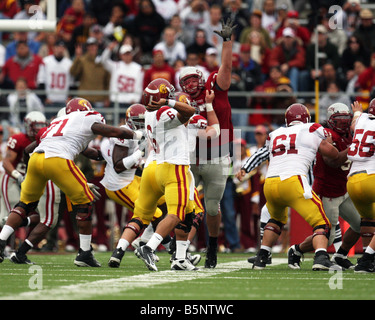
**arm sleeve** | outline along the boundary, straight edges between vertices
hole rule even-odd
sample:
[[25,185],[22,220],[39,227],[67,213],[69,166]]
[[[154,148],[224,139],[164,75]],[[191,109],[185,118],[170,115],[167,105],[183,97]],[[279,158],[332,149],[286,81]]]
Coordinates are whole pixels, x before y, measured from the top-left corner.
[[253,170],[259,166],[265,161],[269,160],[269,152],[268,147],[264,146],[256,151],[245,163],[242,168],[243,169],[248,173]]

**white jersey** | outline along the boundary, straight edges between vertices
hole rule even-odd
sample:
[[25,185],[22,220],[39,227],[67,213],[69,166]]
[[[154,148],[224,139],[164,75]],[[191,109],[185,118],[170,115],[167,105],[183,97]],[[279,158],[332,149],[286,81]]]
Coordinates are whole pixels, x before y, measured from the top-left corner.
[[[196,152],[197,138],[199,134],[199,130],[206,130],[208,123],[206,119],[202,116],[196,114],[191,117],[187,126],[188,132],[188,138],[190,157],[190,163],[195,163],[197,157]],[[202,139],[199,143],[203,143]]]
[[95,123],[100,123],[105,124],[105,120],[101,114],[95,111],[76,111],[64,116],[60,117],[53,120],[45,132],[41,137],[41,141],[39,145],[35,150],[35,152],[44,151],[45,155],[45,158],[58,157],[70,160],[74,160],[77,155],[82,152],[95,137],[95,135],[91,129],[91,126]]
[[180,165],[190,165],[189,155],[188,130],[185,125],[181,123],[177,116],[178,112],[175,109],[165,106],[154,112],[150,112],[145,118],[145,125],[148,138],[154,149],[155,155],[155,159],[158,164],[166,162],[168,163]]
[[111,90],[110,99],[112,102],[117,100],[120,103],[125,103],[130,104],[137,103],[141,100],[141,96],[143,91],[143,82],[144,74],[142,66],[136,62],[132,62],[128,64],[122,61],[114,61],[109,59],[110,54],[109,50],[104,50],[102,57],[102,61],[104,68],[111,73],[110,86],[110,92]]
[[[144,167],[145,169],[151,162],[156,161],[156,154],[155,150],[157,150],[157,149],[154,130],[152,129],[154,124],[154,120],[156,116],[156,112],[152,112],[146,111],[145,114],[145,119],[146,136],[148,141],[151,148],[149,148],[147,158]],[[148,124],[147,126],[146,124],[147,122]]]
[[48,99],[54,102],[65,102],[68,96],[69,88],[73,81],[70,72],[70,68],[72,64],[71,60],[65,57],[60,61],[56,60],[55,55],[50,55],[43,58],[44,65],[43,63],[39,68],[37,79],[38,84],[44,84]]
[[356,121],[353,139],[352,143],[348,151],[348,159],[352,161],[352,165],[349,174],[350,175],[355,172],[360,171],[365,171],[369,174],[375,174],[375,119],[370,119],[367,113],[363,113]]
[[[103,179],[100,182],[105,188],[111,191],[115,191],[119,190],[123,188],[133,181],[136,170],[136,168],[132,168],[119,173],[115,172],[113,161],[113,150],[116,145],[123,147],[127,147],[129,156],[133,154],[138,148],[138,141],[130,139],[108,138],[102,140],[101,147],[101,152],[106,162],[106,165]],[[127,129],[131,130],[127,125],[120,126]]]
[[283,180],[296,175],[307,176],[311,165],[316,156],[320,143],[327,137],[324,129],[320,124],[314,123],[308,123],[306,124],[299,124],[288,127],[282,127],[270,133],[265,145],[269,151],[270,160],[266,178],[270,177],[279,176]]

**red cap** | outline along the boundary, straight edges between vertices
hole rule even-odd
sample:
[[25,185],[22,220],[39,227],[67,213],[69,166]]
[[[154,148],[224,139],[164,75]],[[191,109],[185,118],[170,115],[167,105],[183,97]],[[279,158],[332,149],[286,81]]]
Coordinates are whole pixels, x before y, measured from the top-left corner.
[[250,44],[246,43],[242,44],[241,44],[240,48],[240,52],[250,52]]
[[288,10],[287,17],[290,18],[299,18],[299,13],[297,11],[293,10],[289,11]]

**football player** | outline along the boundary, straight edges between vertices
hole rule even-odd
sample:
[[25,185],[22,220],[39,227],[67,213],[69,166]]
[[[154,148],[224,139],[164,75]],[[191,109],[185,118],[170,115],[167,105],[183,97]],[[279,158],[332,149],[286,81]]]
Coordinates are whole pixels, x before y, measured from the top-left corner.
[[[141,163],[147,141],[142,142],[140,146],[136,140],[127,139],[110,138],[102,141],[101,146],[101,152],[106,162],[104,176],[100,183],[104,186],[107,196],[114,201],[134,212],[134,204],[139,195],[141,177],[135,174],[137,168]],[[122,127],[132,130],[143,130],[146,108],[141,104],[133,104],[126,110],[126,123]],[[115,268],[119,267],[126,250],[130,244],[136,238],[136,233],[130,233],[132,238],[127,237],[130,234],[124,231],[119,241],[108,262],[109,266]],[[153,222],[162,218],[163,212],[157,207],[153,217]],[[163,196],[158,201],[158,206],[163,205],[165,201]]]
[[[136,202],[134,215],[145,220],[149,219],[157,199],[164,194],[169,214],[159,223],[155,232],[147,244],[137,249],[134,253],[142,259],[150,270],[157,270],[153,258],[153,252],[161,242],[163,238],[181,223],[189,228],[193,222],[193,216],[187,208],[191,203],[189,194],[191,193],[191,176],[189,170],[189,151],[188,130],[185,124],[195,112],[195,108],[179,100],[170,100],[153,96],[161,91],[146,87],[143,101],[150,112],[146,112],[146,124],[147,136],[154,150],[150,159],[149,184],[144,183],[142,176],[140,196]],[[185,257],[187,244],[177,238],[176,258],[172,262],[171,268],[178,270],[197,270]],[[184,246],[186,250],[179,250],[179,245]],[[210,111],[216,119],[216,124],[218,122],[213,110]],[[213,92],[210,97],[213,98]],[[145,192],[142,192],[144,186]]]
[[[27,114],[24,121],[25,125],[25,133],[18,133],[13,135],[8,139],[6,155],[3,161],[5,173],[2,180],[2,193],[1,216],[7,217],[11,209],[18,201],[20,193],[20,186],[24,178],[26,167],[24,156],[26,148],[34,142],[39,131],[47,126],[47,120],[42,112],[34,111]],[[47,185],[37,209],[23,220],[21,226],[35,226],[40,221],[49,227],[53,227],[57,221],[57,213],[61,195],[57,192],[57,188],[50,180]],[[0,236],[0,240],[6,241],[10,237],[14,230],[6,226],[4,231]],[[27,263],[26,255],[18,258],[12,253],[11,261],[18,263]]]
[[[101,135],[105,137],[115,137],[125,139],[142,139],[143,133],[106,125],[103,116],[92,109],[90,102],[81,98],[74,98],[66,104],[66,116],[54,119],[41,137],[41,141],[30,158],[26,177],[22,184],[20,200],[11,211],[6,224],[12,228],[17,228],[28,215],[35,210],[48,180],[52,180],[69,199],[76,213],[77,225],[79,230],[80,248],[74,263],[78,266],[98,267],[102,265],[96,261],[91,251],[92,221],[92,203],[94,196],[88,185],[85,177],[79,168],[72,162],[78,154],[84,150],[95,135]],[[0,262],[4,259],[4,244],[0,239]]]
[[[207,227],[209,236],[205,265],[206,268],[215,268],[217,261],[217,242],[220,230],[221,216],[219,204],[224,192],[231,162],[230,157],[230,149],[233,139],[233,127],[231,119],[231,108],[228,98],[228,90],[231,84],[232,58],[232,43],[231,38],[234,28],[232,19],[228,19],[225,23],[222,20],[222,31],[213,31],[221,36],[223,40],[221,59],[221,65],[218,71],[211,73],[206,81],[202,73],[198,68],[192,67],[185,67],[180,70],[179,83],[182,90],[190,95],[193,103],[201,115],[206,118],[212,107],[215,110],[220,126],[220,136],[206,143],[199,143],[198,139],[195,156],[191,161],[191,169],[194,175],[196,185],[203,181],[204,198],[207,215],[206,216]],[[205,104],[206,90],[213,90],[215,97],[211,106]]]
[[[313,172],[314,174],[314,182],[312,188],[322,201],[325,212],[332,226],[331,233],[328,245],[333,243],[335,236],[335,229],[339,222],[338,220],[339,216],[349,223],[350,227],[344,235],[342,244],[335,254],[333,255],[332,260],[345,269],[353,269],[354,266],[347,257],[348,252],[356,243],[360,236],[360,216],[348,194],[346,186],[348,173],[350,168],[350,162],[343,157],[344,163],[333,163],[328,159],[324,158],[320,153],[317,153]],[[334,145],[342,154],[346,153],[352,141],[352,137],[350,133],[350,125],[352,120],[352,116],[349,109],[345,104],[339,103],[334,103],[327,110],[327,118],[328,118],[326,131],[332,139]],[[288,264],[291,269],[300,269],[300,261],[302,254],[313,250],[311,235],[300,244],[291,246],[288,252]]]
[[[314,231],[312,238],[312,244],[315,251],[313,270],[326,270],[332,267],[342,269],[330,261],[327,251],[328,241],[331,225],[325,213],[321,200],[311,188],[306,178],[308,170],[318,151],[326,158],[339,162],[347,156],[340,155],[337,149],[326,140],[326,133],[321,125],[310,123],[310,115],[308,109],[302,104],[292,104],[285,112],[286,128],[282,127],[270,133],[265,146],[269,151],[270,162],[264,187],[264,191],[267,201],[266,205],[271,217],[265,228],[261,246],[253,265],[253,269],[264,269],[268,261],[271,248],[280,235],[282,227],[287,221],[287,207],[292,207],[311,225]],[[239,178],[245,174],[245,170],[240,171]]]
[[361,234],[372,238],[364,253],[355,267],[354,271],[360,273],[375,272],[374,262],[375,252],[375,239],[373,235],[375,234],[375,194],[374,190],[375,176],[375,148],[374,144],[375,130],[375,100],[373,99],[370,103],[366,113],[363,113],[361,104],[356,101],[352,104],[353,118],[351,126],[353,133],[353,141],[348,150],[348,159],[352,161],[352,165],[350,170],[347,184],[347,188],[349,195],[358,211],[361,217]]

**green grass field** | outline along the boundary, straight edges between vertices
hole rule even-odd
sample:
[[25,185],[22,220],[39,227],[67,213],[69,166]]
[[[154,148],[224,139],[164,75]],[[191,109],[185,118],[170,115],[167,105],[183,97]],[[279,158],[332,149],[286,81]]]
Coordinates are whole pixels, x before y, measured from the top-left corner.
[[133,252],[127,252],[119,269],[108,268],[107,263],[111,253],[107,253],[95,253],[96,259],[102,263],[102,268],[78,268],[73,263],[76,254],[58,254],[54,255],[38,254],[30,254],[29,258],[37,265],[16,265],[7,260],[0,264],[0,300],[112,300],[241,300],[316,300],[371,300],[375,299],[375,275],[371,274],[363,275],[348,271],[337,273],[311,271],[313,255],[307,255],[300,270],[292,270],[287,267],[286,254],[274,255],[272,265],[261,271],[251,269],[251,265],[247,262],[248,254],[219,254],[217,269],[204,269],[204,256],[199,264],[199,271],[192,272],[170,271],[169,254],[159,252],[158,272],[148,271],[143,262],[134,256]]

